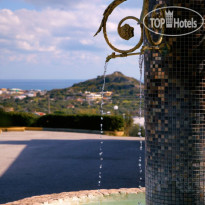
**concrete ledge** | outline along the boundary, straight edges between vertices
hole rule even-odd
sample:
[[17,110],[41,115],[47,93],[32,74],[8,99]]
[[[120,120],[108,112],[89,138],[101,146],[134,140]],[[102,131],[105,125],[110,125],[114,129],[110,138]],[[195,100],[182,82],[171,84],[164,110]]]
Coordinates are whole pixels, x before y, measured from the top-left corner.
[[28,131],[43,131],[43,128],[41,127],[26,127],[25,130]]
[[[78,129],[74,129],[58,128],[43,128],[43,131],[52,131],[67,132],[83,133],[85,133],[100,134],[101,132],[97,130],[90,130]],[[124,131],[104,131],[104,134],[114,136],[122,136],[124,135]]]
[[[29,131],[47,131],[64,132],[72,132],[77,133],[100,134],[101,132],[97,130],[92,130],[76,129],[59,128],[50,128],[34,127],[0,127],[1,130],[5,132],[12,131],[26,131],[24,130]],[[115,136],[124,136],[124,131],[104,131],[105,136],[106,135]]]
[[105,133],[104,131],[105,135],[116,136],[124,136],[124,131],[105,131]]
[[25,131],[25,127],[1,127],[0,129],[3,131],[7,131],[5,132],[12,131],[22,131],[20,132]]
[[125,189],[127,188],[123,188],[121,189],[117,189],[103,190],[97,191],[99,190],[89,191],[84,191],[63,193],[39,196],[28,198],[14,202],[8,203],[2,205],[74,205],[92,202],[98,202],[98,201],[108,197],[114,196],[118,196],[121,198],[125,197],[129,194],[142,194],[145,192],[145,188],[140,188],[142,189],[137,188]]
[[100,131],[96,130],[90,130],[78,129],[74,129],[60,128],[43,128],[43,131],[53,131],[64,132],[68,132],[83,133],[87,133],[100,134]]

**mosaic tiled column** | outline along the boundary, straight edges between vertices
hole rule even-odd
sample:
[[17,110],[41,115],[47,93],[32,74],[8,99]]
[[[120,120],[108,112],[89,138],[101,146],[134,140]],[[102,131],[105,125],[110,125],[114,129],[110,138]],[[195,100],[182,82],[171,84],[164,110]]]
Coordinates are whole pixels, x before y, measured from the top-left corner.
[[[165,56],[156,51],[147,51],[145,55],[145,111],[146,133],[146,201],[147,205],[205,205],[205,39],[205,26],[198,31],[190,35],[178,37],[165,37],[171,47],[171,52]],[[168,5],[188,7],[197,11],[205,17],[205,1],[199,0],[177,1],[160,1],[150,0],[150,11],[156,3],[165,3]]]

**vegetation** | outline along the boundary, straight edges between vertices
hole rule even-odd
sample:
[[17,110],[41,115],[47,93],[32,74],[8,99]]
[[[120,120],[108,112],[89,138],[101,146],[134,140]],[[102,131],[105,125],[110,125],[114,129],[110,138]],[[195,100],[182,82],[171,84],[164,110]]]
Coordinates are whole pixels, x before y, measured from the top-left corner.
[[[106,83],[105,90],[111,91],[115,93],[117,96],[121,95],[130,97],[130,95],[139,94],[139,86],[140,82],[134,78],[128,77],[124,75],[120,72],[114,72],[113,74],[109,75],[106,76]],[[55,90],[51,91],[51,94],[54,95],[58,92],[59,92],[60,90],[61,94],[77,93],[81,93],[86,91],[97,92],[101,91],[102,86],[104,81],[103,76],[98,76],[97,78],[89,80],[76,84],[69,88],[59,90]]]
[[[103,82],[104,81],[103,76],[98,76],[97,78],[85,81],[64,89],[56,89],[49,91],[44,96],[38,95],[35,97],[28,97],[22,100],[11,98],[10,99],[0,96],[0,106],[4,108],[14,108],[15,112],[11,112],[7,113],[0,109],[0,126],[33,126],[57,128],[85,129],[92,130],[100,130],[101,119],[100,115],[101,99],[89,100],[87,98],[87,92],[95,93],[99,94],[102,88]],[[112,74],[106,76],[106,82],[105,91],[108,91],[112,94],[104,96],[103,103],[104,101],[103,109],[104,113],[103,130],[108,131],[117,131],[124,130],[126,136],[137,136],[140,128],[139,125],[133,125],[133,121],[132,116],[137,116],[139,111],[140,99],[139,81],[133,78],[128,77],[119,72],[115,72]],[[30,113],[43,112],[47,114],[46,116],[39,117]],[[118,105],[119,110],[114,110],[114,105]],[[141,127],[143,137],[145,128]],[[143,111],[144,102],[142,102],[142,109]],[[52,114],[49,114],[49,107]],[[143,84],[141,89],[144,89]]]
[[36,119],[37,119],[35,115],[27,113],[7,112],[9,113],[2,111],[4,110],[0,109],[0,126],[2,127],[19,126],[32,126],[34,122],[35,124]]
[[[57,89],[49,91],[47,95],[41,96],[39,95],[35,97],[29,98],[29,97],[22,100],[12,98],[8,99],[4,99],[0,97],[0,106],[5,107],[13,107],[15,111],[20,112],[40,112],[49,113],[48,104],[50,104],[50,109],[52,114],[100,114],[100,100],[90,101],[86,100],[85,91],[96,92],[100,93],[103,83],[103,76],[98,76],[97,78],[85,81],[64,89]],[[109,113],[114,114],[138,115],[139,103],[139,81],[133,78],[126,76],[119,72],[114,73],[106,76],[106,82],[105,91],[112,91],[112,96],[105,99],[104,102],[104,110]],[[119,108],[115,113],[113,109],[114,105],[118,105]]]
[[[30,126],[34,126],[52,128],[62,128],[79,129],[96,130],[100,130],[101,119],[101,115],[46,115],[41,117],[37,117],[34,115],[26,113],[9,112],[5,112],[2,110],[0,110],[0,127],[21,126],[29,127]],[[121,116],[104,116],[103,119],[103,130],[108,131],[119,131],[124,130],[125,122]]]
[[128,136],[139,137],[139,131],[141,130],[142,137],[145,137],[145,128],[143,126],[137,125],[133,125],[129,128],[128,135]]
[[[96,130],[100,130],[100,124],[102,123],[100,115],[47,115],[42,117],[41,117],[36,121],[35,125],[40,127],[55,128],[66,128],[77,129]],[[124,130],[124,121],[122,117],[120,116],[104,116],[103,119],[103,130],[110,131],[119,131]]]

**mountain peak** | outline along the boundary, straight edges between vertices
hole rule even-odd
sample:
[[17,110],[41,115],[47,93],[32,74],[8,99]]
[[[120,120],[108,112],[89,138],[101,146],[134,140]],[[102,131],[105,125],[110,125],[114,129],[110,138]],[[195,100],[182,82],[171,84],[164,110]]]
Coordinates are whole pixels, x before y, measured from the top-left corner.
[[124,76],[121,72],[117,71],[112,74],[110,75],[119,76]]
[[[134,78],[130,77],[129,77],[118,71],[114,72],[114,73],[107,75],[106,76],[105,82],[106,82],[105,86],[105,90],[114,92],[115,94],[119,94],[130,95],[127,93],[132,93],[134,96],[134,93],[138,94],[139,92],[139,85],[140,85],[139,81]],[[60,92],[63,93],[65,92],[67,94],[72,93],[76,93],[88,91],[93,92],[99,92],[103,89],[102,88],[104,81],[104,77],[102,74],[101,76],[97,76],[97,78],[92,79],[82,82],[75,84],[71,87],[66,88],[61,90]]]

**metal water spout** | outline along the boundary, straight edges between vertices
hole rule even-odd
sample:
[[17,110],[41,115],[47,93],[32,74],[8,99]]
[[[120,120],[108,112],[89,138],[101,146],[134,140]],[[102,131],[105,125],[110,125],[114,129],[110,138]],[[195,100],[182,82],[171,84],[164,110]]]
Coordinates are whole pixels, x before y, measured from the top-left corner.
[[[114,0],[107,8],[104,13],[103,16],[100,27],[94,36],[95,36],[103,30],[104,37],[107,43],[110,47],[113,51],[116,51],[107,57],[107,61],[108,61],[113,58],[120,57],[124,57],[143,54],[146,50],[160,50],[161,53],[164,49],[170,49],[168,45],[168,43],[162,42],[163,40],[163,36],[159,36],[158,40],[154,40],[149,30],[143,26],[143,20],[147,21],[147,18],[145,18],[148,13],[149,5],[149,0],[144,0],[143,8],[140,19],[136,17],[132,16],[128,16],[124,18],[119,22],[118,27],[118,33],[121,38],[125,40],[128,40],[134,37],[134,28],[132,27],[128,24],[122,25],[126,20],[131,20],[129,19],[136,21],[139,26],[140,24],[141,32],[141,36],[139,41],[133,48],[126,50],[122,50],[115,47],[109,40],[107,33],[107,22],[109,17],[117,6],[128,0]],[[143,46],[143,42],[146,36],[150,44],[149,46]],[[163,17],[164,15],[164,10],[160,10],[159,17]],[[163,7],[162,5],[158,4],[155,7],[155,9]],[[161,30],[162,34],[164,31],[164,25]],[[140,49],[140,51],[135,53],[136,49]],[[116,52],[120,54],[118,54],[114,53]],[[145,37],[144,35],[145,32]]]

